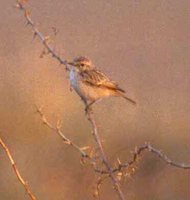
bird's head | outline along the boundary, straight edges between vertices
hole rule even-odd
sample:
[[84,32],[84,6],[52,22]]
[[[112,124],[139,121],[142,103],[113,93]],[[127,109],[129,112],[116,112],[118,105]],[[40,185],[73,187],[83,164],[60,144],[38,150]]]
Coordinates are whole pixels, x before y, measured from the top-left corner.
[[86,57],[82,56],[75,58],[72,62],[68,62],[68,64],[73,66],[80,71],[87,71],[93,69],[94,67],[91,61],[91,60]]

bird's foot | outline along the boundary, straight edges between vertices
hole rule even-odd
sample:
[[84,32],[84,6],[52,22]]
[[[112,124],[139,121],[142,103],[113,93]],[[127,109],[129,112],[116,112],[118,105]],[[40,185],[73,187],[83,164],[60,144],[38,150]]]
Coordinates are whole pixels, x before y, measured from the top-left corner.
[[89,114],[92,113],[92,109],[91,104],[90,106],[89,104],[85,106],[85,112],[87,116]]

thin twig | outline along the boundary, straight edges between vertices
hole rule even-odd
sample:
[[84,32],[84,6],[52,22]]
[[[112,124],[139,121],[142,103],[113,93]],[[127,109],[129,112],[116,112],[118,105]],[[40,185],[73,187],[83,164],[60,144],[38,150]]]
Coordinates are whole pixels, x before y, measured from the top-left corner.
[[[91,163],[94,169],[94,171],[100,174],[108,174],[108,171],[102,170],[101,169],[96,167],[96,163],[97,155],[96,157],[92,151],[92,155],[87,153],[83,150],[86,147],[80,147],[72,141],[70,140],[72,139],[67,138],[61,130],[59,123],[58,122],[57,127],[54,127],[47,119],[47,118],[43,112],[41,108],[35,105],[36,109],[36,111],[40,116],[43,124],[53,131],[57,133],[61,138],[65,144],[70,146],[72,147],[81,155],[82,159],[87,159],[92,162]],[[82,162],[84,161],[82,160],[81,160]]]
[[58,56],[58,53],[56,53],[53,47],[49,44],[49,40],[50,40],[49,36],[44,36],[39,30],[34,22],[31,18],[30,16],[30,12],[27,9],[24,4],[26,0],[17,0],[17,2],[16,6],[19,10],[23,11],[25,19],[26,19],[27,23],[27,25],[31,26],[32,29],[34,33],[34,37],[36,37],[37,36],[40,40],[49,54],[51,54],[53,58],[57,59],[59,63],[64,65],[65,66],[65,70],[69,70],[67,66],[67,62],[66,60],[61,58],[59,54]]
[[124,194],[123,193],[121,189],[118,181],[115,177],[113,173],[113,170],[110,164],[109,163],[103,148],[98,132],[96,123],[94,117],[93,113],[92,111],[88,109],[87,111],[87,115],[88,119],[91,124],[93,132],[92,130],[92,132],[98,148],[102,161],[107,169],[107,171],[112,181],[112,183],[114,187],[117,192],[119,197],[121,200],[125,200]]
[[37,112],[40,116],[43,123],[45,125],[49,128],[55,132],[60,136],[64,143],[68,145],[73,147],[75,150],[81,154],[82,158],[86,158],[91,159],[90,155],[87,154],[83,149],[83,147],[80,147],[69,139],[69,138],[66,137],[61,130],[61,128],[58,122],[57,127],[55,127],[48,121],[46,117],[42,111],[42,109],[36,106]]
[[[183,163],[179,163],[171,160],[168,156],[161,152],[161,150],[154,148],[151,144],[145,143],[145,144],[135,149],[132,160],[123,164],[121,162],[118,166],[118,167],[113,169],[112,171],[113,173],[121,171],[124,168],[128,168],[130,166],[135,164],[138,160],[141,154],[145,152],[146,151],[148,151],[156,155],[157,156],[167,164],[171,166],[173,166],[179,168],[186,169],[190,169],[190,165],[185,164]],[[109,173],[105,170],[96,169],[96,172],[104,174],[105,174]]]
[[102,175],[98,177],[97,182],[96,182],[94,190],[93,195],[96,199],[98,198],[100,200],[100,190],[103,183],[108,177],[109,179],[109,175],[107,174],[103,176]]
[[0,139],[0,144],[4,150],[11,164],[15,174],[16,174],[17,177],[19,181],[23,186],[25,188],[26,192],[30,198],[32,200],[36,200],[38,199],[34,196],[25,180],[22,177],[18,169],[12,156],[9,149],[6,144],[5,144],[1,138]]

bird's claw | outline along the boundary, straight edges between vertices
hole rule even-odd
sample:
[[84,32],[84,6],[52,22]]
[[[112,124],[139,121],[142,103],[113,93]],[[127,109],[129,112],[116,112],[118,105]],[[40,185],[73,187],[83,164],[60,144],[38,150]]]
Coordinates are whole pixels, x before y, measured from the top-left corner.
[[92,109],[90,105],[86,105],[85,110],[86,115],[90,113],[92,113]]

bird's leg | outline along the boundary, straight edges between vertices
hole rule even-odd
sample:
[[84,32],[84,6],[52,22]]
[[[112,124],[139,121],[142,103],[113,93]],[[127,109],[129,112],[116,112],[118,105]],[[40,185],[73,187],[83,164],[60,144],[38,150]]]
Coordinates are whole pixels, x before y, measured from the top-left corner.
[[81,99],[85,105],[85,111],[87,115],[88,108],[88,104],[86,99],[81,96]]
[[97,101],[95,100],[91,102],[88,104],[88,107],[90,107]]
[[86,115],[89,111],[91,112],[92,111],[91,107],[96,101],[95,100],[89,103],[84,104],[86,105],[85,108]]

